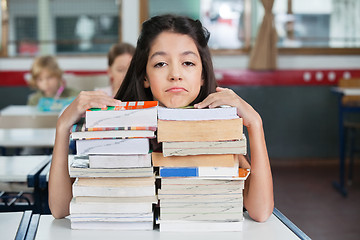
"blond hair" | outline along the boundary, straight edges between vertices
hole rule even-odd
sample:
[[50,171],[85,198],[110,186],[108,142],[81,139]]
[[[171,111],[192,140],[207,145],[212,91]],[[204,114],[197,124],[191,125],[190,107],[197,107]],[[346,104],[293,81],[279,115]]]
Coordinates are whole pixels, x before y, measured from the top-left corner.
[[62,80],[62,76],[63,72],[60,68],[56,60],[53,56],[42,56],[35,59],[33,64],[31,68],[31,78],[29,82],[30,87],[34,88],[38,88],[36,86],[36,81],[39,77],[41,73],[45,70],[49,72],[51,76],[55,77],[60,81]]

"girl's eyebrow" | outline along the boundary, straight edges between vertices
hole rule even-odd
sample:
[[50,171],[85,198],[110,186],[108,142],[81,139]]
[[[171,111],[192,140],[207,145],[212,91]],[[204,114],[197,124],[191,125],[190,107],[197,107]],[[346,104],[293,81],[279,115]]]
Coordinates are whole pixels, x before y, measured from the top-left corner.
[[[151,59],[157,56],[164,56],[169,55],[165,52],[163,51],[158,51],[151,55],[150,59]],[[195,52],[188,50],[190,51],[186,51],[180,54],[184,56],[191,55],[196,56],[194,57],[198,58],[198,56]]]

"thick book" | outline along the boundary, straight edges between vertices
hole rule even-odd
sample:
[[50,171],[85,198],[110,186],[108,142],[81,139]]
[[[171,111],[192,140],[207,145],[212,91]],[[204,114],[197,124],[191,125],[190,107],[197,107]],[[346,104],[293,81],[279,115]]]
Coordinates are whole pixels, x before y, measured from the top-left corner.
[[115,155],[117,154],[109,155],[94,155],[92,154],[88,156],[89,160],[89,164],[90,168],[123,168],[144,167],[151,167],[151,154],[149,153],[148,154],[144,154],[122,155]]
[[197,221],[175,220],[168,220],[170,221],[162,220],[157,221],[160,225],[160,232],[215,232],[219,231],[224,232],[232,231],[230,232],[238,231],[242,231],[243,227],[243,220],[234,222],[218,221]]
[[182,156],[172,156],[164,157],[162,153],[158,152],[152,152],[152,160],[153,166],[179,167],[233,167],[237,160],[236,155],[232,154],[226,154],[220,155],[218,154],[208,155],[202,154],[204,155]]
[[[93,213],[87,212],[88,208],[84,207],[84,213],[71,213],[71,222],[144,222],[153,221],[153,212],[128,213],[127,212],[123,213],[113,213],[110,208],[110,213],[101,213],[102,210],[101,210],[103,206],[100,206],[97,212]],[[138,206],[133,206],[137,209],[139,209]],[[123,207],[126,209],[126,206]]]
[[239,118],[237,114],[237,108],[228,106],[223,106],[216,108],[212,108],[196,109],[192,107],[182,108],[172,108],[158,107],[158,119],[165,120],[193,120],[217,120],[232,119]]
[[77,155],[100,154],[149,154],[149,138],[133,138],[131,139],[112,139],[90,140],[77,140],[76,145]]
[[126,178],[121,178],[111,177],[105,178],[97,177],[79,178],[78,177],[77,182],[79,186],[86,186],[107,187],[125,187],[146,186],[150,186],[154,185],[155,181],[155,176],[150,176],[152,177],[148,177]]
[[164,157],[171,156],[185,156],[189,155],[210,154],[237,154],[246,155],[247,151],[246,139],[244,135],[243,138],[238,140],[226,141],[214,141],[208,142],[210,141],[198,142],[163,142],[162,147]]
[[123,185],[119,186],[112,184],[107,184],[105,183],[101,185],[99,184],[95,185],[95,184],[90,185],[84,184],[79,183],[77,178],[72,186],[72,192],[74,197],[80,196],[97,197],[136,197],[155,196],[155,184],[149,185],[148,184],[144,185],[129,186]]
[[[93,197],[79,196],[73,198],[70,203],[70,215],[77,214],[128,214],[127,218],[128,217],[140,217],[143,215],[148,216],[152,211],[152,204],[157,202],[156,196],[140,197]],[[125,215],[123,220],[125,219]]]
[[135,222],[121,222],[99,221],[95,221],[85,222],[77,221],[75,222],[71,222],[71,229],[86,230],[117,230],[132,231],[153,230],[153,221]]
[[70,166],[69,171],[70,177],[74,178],[79,177],[79,178],[84,177],[84,178],[95,177],[117,177],[126,178],[147,177],[153,177],[153,167],[129,168],[116,168],[112,169],[94,168],[89,168],[89,160],[84,158],[74,158],[74,159]]
[[183,121],[158,120],[158,130],[157,132],[158,142],[188,142],[211,141],[222,141],[235,140],[242,139],[243,135],[243,125],[242,118],[236,118],[238,119],[216,120]]
[[87,110],[85,118],[86,120],[86,128],[98,128],[121,127],[130,127],[128,126],[137,127],[157,127],[157,111],[158,101],[136,101],[134,102],[122,102],[120,106],[109,106],[103,109],[99,108],[92,108]]
[[[144,128],[139,127],[129,128],[99,128],[90,130],[85,127],[85,123],[79,123],[72,126],[70,137],[74,140],[100,139],[116,139],[139,138],[154,138],[155,136],[154,130],[147,130],[148,128],[142,127]],[[151,128],[154,129],[156,128]]]
[[159,167],[159,176],[162,177],[235,177],[239,175],[239,173],[238,162],[237,161],[234,167]]

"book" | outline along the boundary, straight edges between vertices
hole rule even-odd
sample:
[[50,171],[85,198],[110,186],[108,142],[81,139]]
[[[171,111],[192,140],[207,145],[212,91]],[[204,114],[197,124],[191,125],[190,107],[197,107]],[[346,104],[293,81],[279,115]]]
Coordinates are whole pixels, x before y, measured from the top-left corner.
[[235,166],[233,167],[159,167],[159,176],[162,177],[234,177],[238,176],[239,173],[238,162],[235,162]]
[[89,222],[85,222],[77,221],[75,222],[71,222],[71,227],[72,229],[85,230],[124,230],[128,231],[129,230],[133,231],[144,230],[153,230],[153,221],[135,222],[105,222],[101,221],[93,222],[95,221]]
[[158,142],[185,142],[214,141],[222,141],[242,139],[243,135],[243,125],[242,118],[236,118],[238,119],[216,120],[186,121],[158,120],[158,129],[157,134],[158,138]]
[[89,168],[89,160],[85,158],[74,158],[74,159],[70,166],[69,171],[70,177],[74,178],[79,177],[83,177],[87,178],[92,177],[119,177],[124,178],[124,177],[128,178],[143,177],[153,177],[153,167],[131,168],[117,168],[111,169],[93,168]]
[[77,184],[80,186],[86,186],[107,187],[125,187],[146,186],[150,186],[154,185],[155,181],[155,176],[150,176],[152,177],[147,177],[125,178],[121,178],[111,177],[103,178],[99,177],[79,178],[77,180]]
[[160,232],[203,232],[207,231],[214,232],[219,231],[223,232],[232,231],[242,231],[243,227],[243,220],[241,221],[230,222],[224,221],[195,221],[177,220],[171,221],[167,220],[160,220],[156,222],[160,224]]
[[74,140],[100,139],[116,139],[139,138],[155,138],[154,130],[142,130],[143,128],[138,127],[130,128],[132,127],[126,128],[93,128],[89,130],[85,127],[85,123],[79,123],[72,126],[71,133],[70,137]]
[[[95,197],[77,196],[72,199],[70,203],[70,213],[72,218],[76,214],[128,214],[127,217],[141,217],[142,214],[146,216],[150,213],[152,213],[152,204],[157,202],[156,196],[138,197]],[[123,216],[125,219],[126,215]]]
[[100,154],[149,154],[149,139],[145,138],[134,138],[132,139],[112,139],[90,140],[77,140],[76,145],[77,155]]
[[122,155],[115,155],[117,154],[111,155],[88,155],[89,161],[89,167],[92,168],[123,168],[144,167],[151,167],[151,155],[150,153],[148,154],[144,154]]
[[152,222],[153,220],[153,212],[135,213],[87,213],[87,209],[85,209],[85,213],[71,213],[71,222],[148,222],[148,221]]
[[122,102],[120,106],[109,106],[103,109],[99,108],[92,108],[87,110],[85,115],[86,123],[86,128],[93,128],[126,127],[157,127],[157,111],[158,101],[135,101],[133,102]]
[[165,157],[162,153],[156,152],[152,152],[152,160],[153,166],[179,167],[233,167],[237,159],[235,155],[231,154],[226,154],[220,155],[216,154],[210,155],[206,155],[180,156],[171,156]]
[[215,120],[232,119],[239,118],[237,114],[237,108],[228,106],[223,106],[215,108],[210,108],[196,109],[192,107],[182,108],[172,108],[158,107],[158,119],[165,120],[186,120],[184,121],[191,120]]
[[59,112],[62,110],[72,102],[75,98],[76,97],[62,98],[55,98],[45,97],[41,97],[37,105],[37,109],[40,111],[49,112]]
[[242,139],[229,141],[214,141],[208,142],[210,141],[198,142],[162,142],[163,157],[172,156],[186,156],[190,155],[211,154],[239,154],[246,155],[247,152],[246,139],[244,135]]
[[136,197],[151,196],[155,195],[155,184],[150,185],[146,185],[128,186],[124,185],[119,186],[107,184],[101,184],[103,185],[97,184],[89,185],[79,184],[78,179],[76,179],[72,186],[73,197],[81,196],[104,197]]

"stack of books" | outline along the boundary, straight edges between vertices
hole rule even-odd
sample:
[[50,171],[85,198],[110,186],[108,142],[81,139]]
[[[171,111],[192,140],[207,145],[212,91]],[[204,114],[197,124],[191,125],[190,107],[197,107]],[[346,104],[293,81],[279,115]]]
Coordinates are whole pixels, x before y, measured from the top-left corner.
[[160,226],[160,231],[241,231],[243,222],[243,194],[244,182],[250,172],[245,169],[240,169],[236,154],[246,154],[246,140],[244,136],[242,119],[238,117],[236,107],[225,107],[210,109],[176,109],[158,108],[158,141],[162,143],[162,153],[152,152],[153,167],[159,167],[159,175],[161,179],[161,185],[158,193],[160,212],[157,222]]
[[154,174],[149,151],[149,139],[155,137],[155,131],[157,127],[157,101],[146,101],[144,102],[123,102],[121,106],[111,107],[104,109],[89,109],[83,122],[73,126],[71,138],[76,140],[76,146],[77,154],[70,168],[70,177],[76,178],[73,187],[73,198],[70,204],[71,224],[71,229],[109,229],[132,230],[153,230],[153,204],[157,203]]

